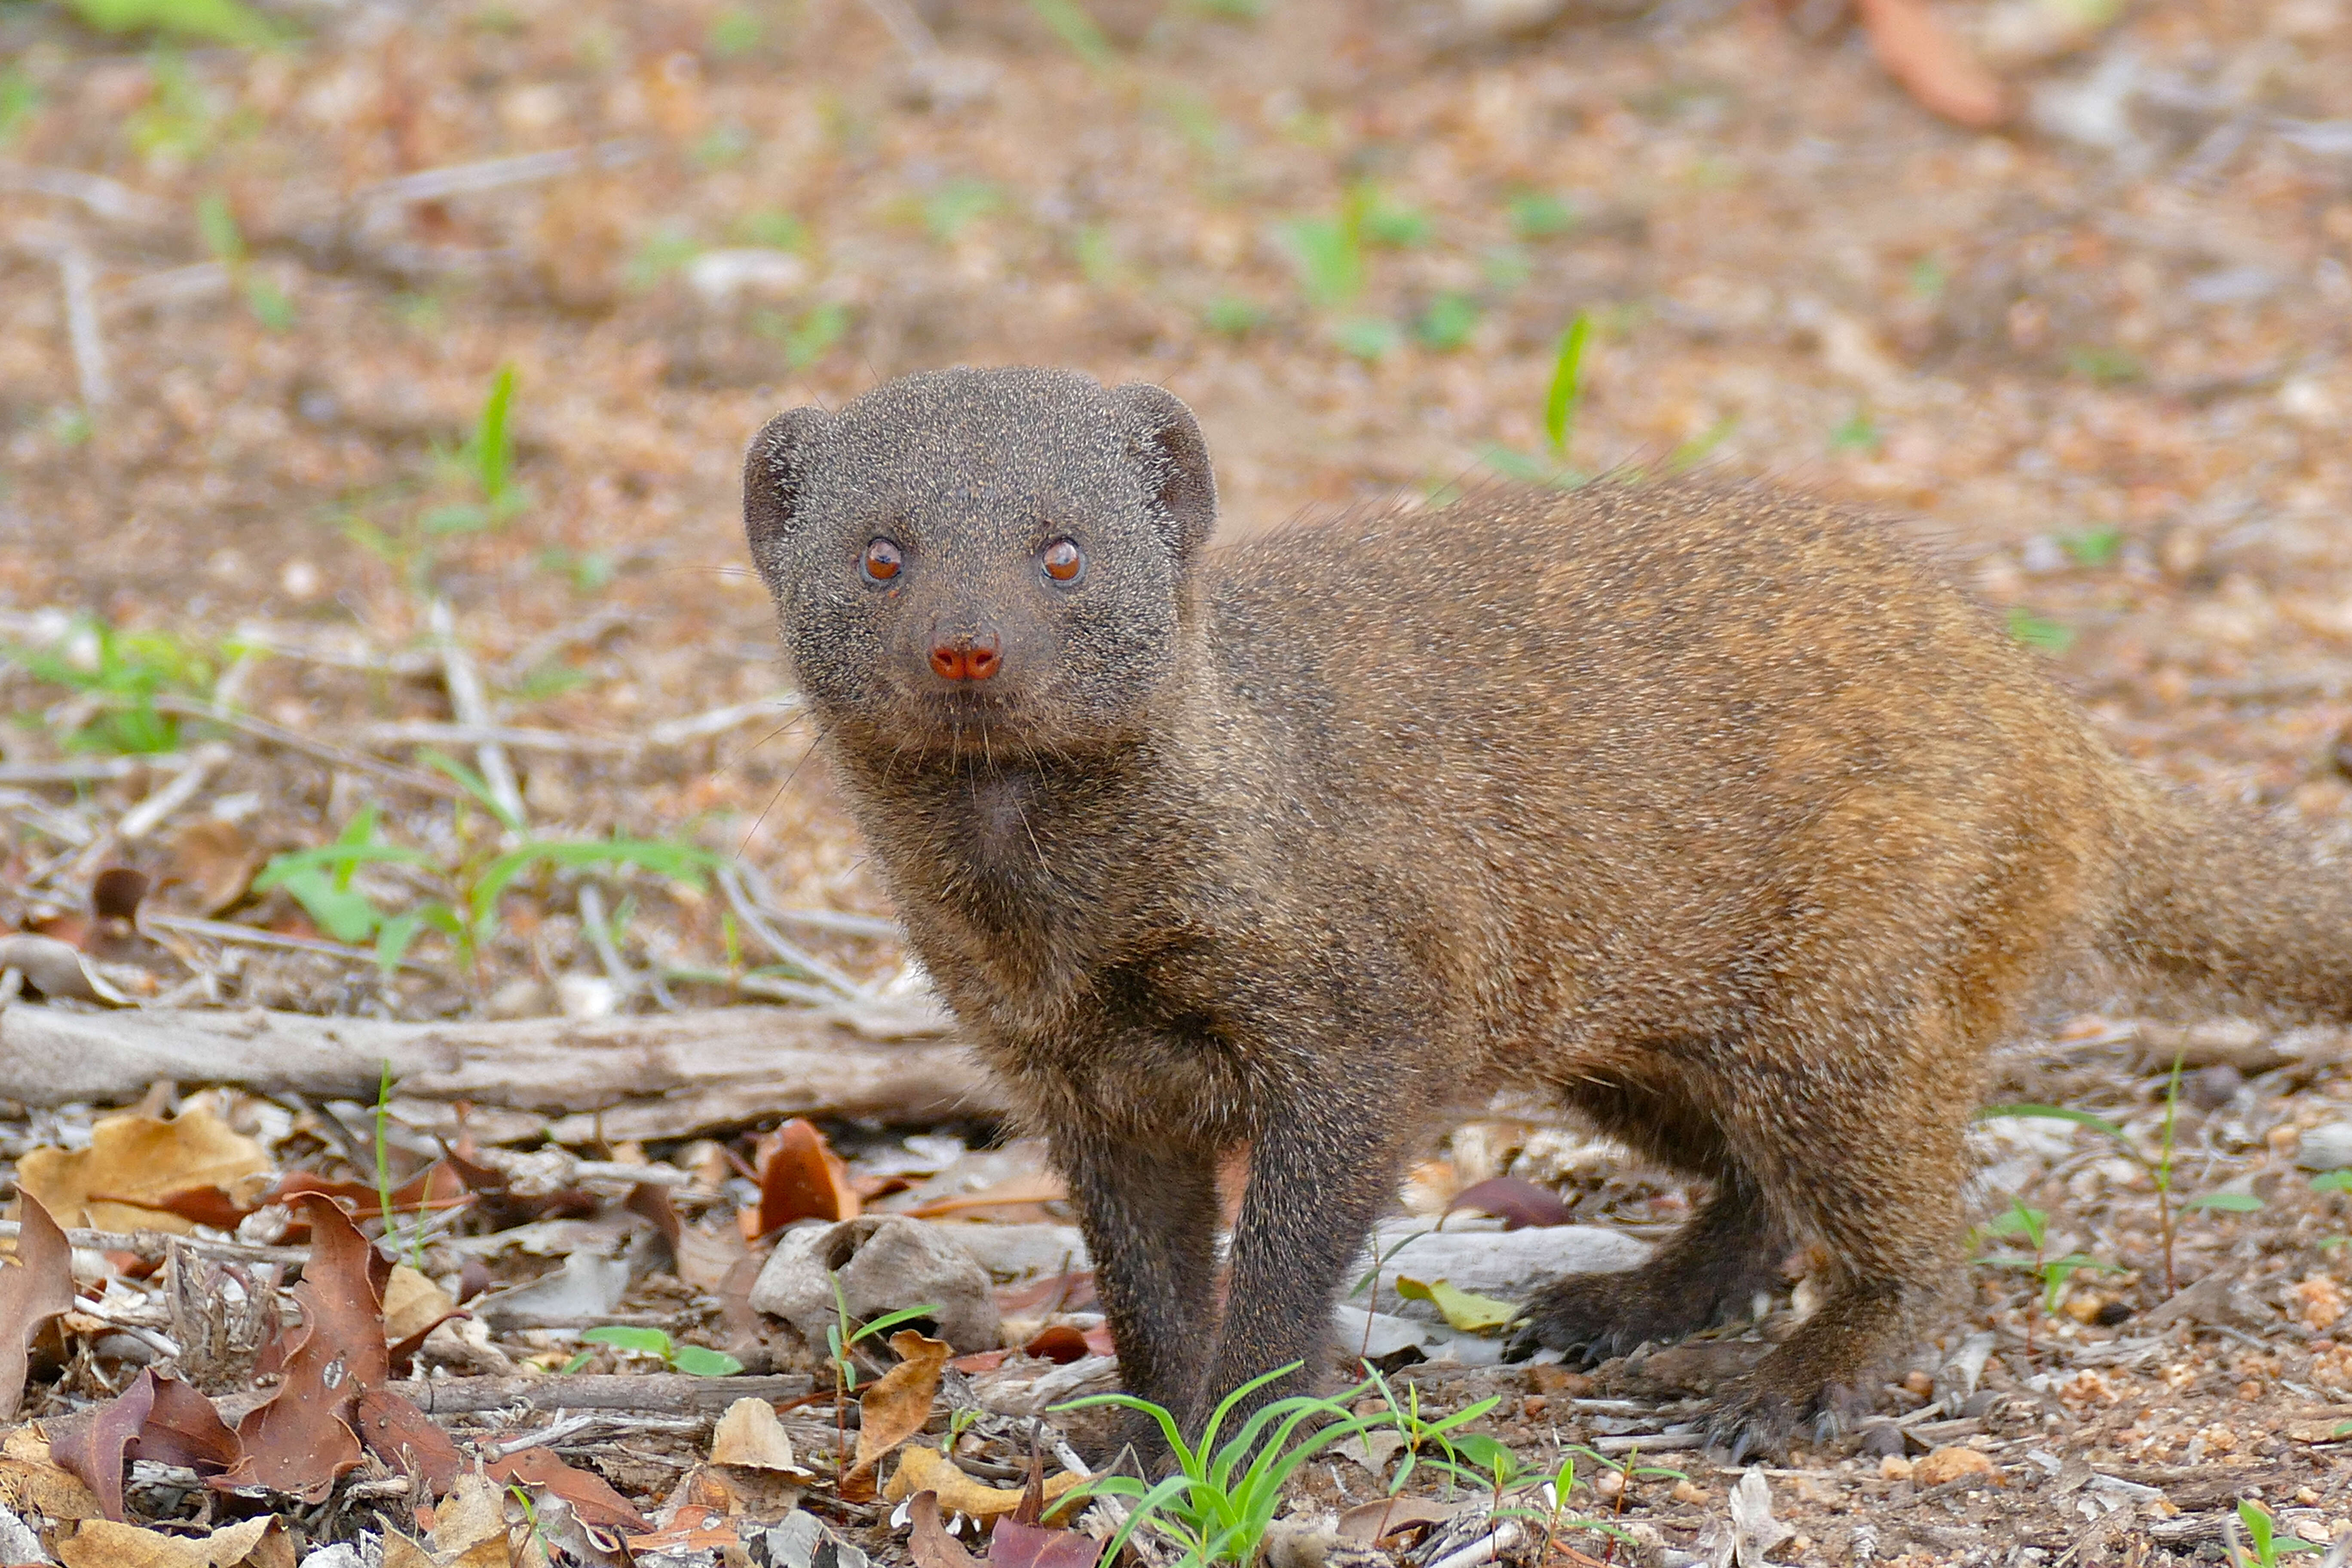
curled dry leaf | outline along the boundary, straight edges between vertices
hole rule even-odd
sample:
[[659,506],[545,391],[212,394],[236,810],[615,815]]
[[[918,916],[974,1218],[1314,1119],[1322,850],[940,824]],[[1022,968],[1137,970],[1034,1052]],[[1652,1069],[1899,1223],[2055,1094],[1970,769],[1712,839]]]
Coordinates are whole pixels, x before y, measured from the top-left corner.
[[10,933],[0,936],[0,970],[15,969],[28,986],[48,999],[68,998],[120,1005],[131,1005],[131,1000],[90,970],[75,946],[52,934]]
[[[439,1568],[508,1568],[513,1560],[508,1517],[508,1496],[501,1483],[482,1472],[467,1472],[461,1477],[437,1511],[427,1540],[432,1554],[426,1559]],[[394,1562],[387,1542],[386,1563]]]
[[[923,1445],[902,1449],[897,1468],[884,1490],[884,1499],[896,1503],[921,1490],[934,1491],[942,1509],[984,1521],[1008,1518],[1022,1505],[1024,1489],[996,1487],[972,1479],[936,1447]],[[1041,1493],[1048,1508],[1081,1484],[1081,1478],[1066,1472],[1045,1479]]]
[[125,1466],[134,1458],[183,1466],[209,1478],[233,1468],[240,1458],[239,1444],[208,1399],[185,1384],[143,1369],[121,1395],[104,1405],[52,1425],[51,1451],[57,1462],[89,1487],[108,1520],[121,1521],[124,1516],[123,1478]]
[[798,1466],[792,1444],[772,1405],[763,1400],[748,1397],[733,1402],[716,1424],[709,1458],[714,1464],[746,1468],[805,1478],[810,1474]]
[[232,1487],[264,1486],[313,1503],[323,1500],[337,1477],[362,1462],[362,1444],[351,1422],[361,1391],[383,1384],[390,1373],[382,1319],[382,1289],[390,1267],[338,1206],[320,1195],[304,1194],[296,1201],[312,1228],[312,1252],[302,1281],[291,1289],[304,1321],[284,1342],[283,1378],[277,1394],[247,1415],[237,1428],[244,1453],[239,1466],[215,1484]]
[[272,1514],[224,1527],[202,1537],[173,1535],[106,1520],[89,1521],[58,1544],[58,1554],[67,1568],[295,1568],[295,1552],[280,1521]]
[[756,1235],[768,1235],[794,1221],[812,1218],[837,1221],[856,1218],[860,1212],[860,1201],[848,1181],[845,1164],[834,1153],[821,1131],[805,1119],[796,1118],[784,1123],[761,1166],[761,1194]]
[[50,1146],[26,1152],[17,1163],[18,1189],[38,1200],[62,1226],[127,1231],[144,1228],[187,1234],[194,1223],[159,1207],[164,1198],[203,1188],[218,1189],[244,1207],[267,1185],[272,1165],[259,1142],[235,1131],[201,1101],[171,1120],[131,1114],[99,1119],[88,1147],[74,1152]]
[[651,1522],[594,1472],[570,1466],[547,1447],[529,1447],[487,1467],[485,1473],[497,1480],[541,1487],[563,1500],[583,1523],[642,1532],[651,1531]]
[[914,1494],[908,1511],[912,1527],[908,1548],[918,1568],[977,1568],[976,1560],[944,1529],[935,1492],[926,1490]]
[[48,1320],[70,1310],[74,1300],[70,1247],[48,1210],[28,1192],[22,1194],[18,1206],[21,1222],[15,1264],[0,1273],[0,1415],[13,1415],[20,1405],[27,1373],[30,1340]]
[[383,1288],[383,1330],[386,1342],[395,1344],[414,1339],[419,1341],[438,1323],[459,1313],[457,1303],[442,1288],[422,1273],[404,1264],[393,1264]]
[[1884,69],[1926,108],[1961,125],[1981,130],[1997,126],[2008,118],[2011,105],[2002,85],[1932,10],[1926,0],[1859,0],[1859,9],[1873,53]]
[[1447,1522],[1460,1511],[1460,1507],[1413,1496],[1397,1496],[1351,1507],[1339,1515],[1337,1529],[1342,1538],[1369,1544],[1381,1544],[1405,1533]]
[[1500,1176],[1475,1183],[1456,1194],[1447,1206],[1446,1213],[1465,1209],[1503,1219],[1508,1231],[1529,1226],[1549,1226],[1567,1223],[1570,1212],[1557,1193],[1519,1177]]
[[861,1422],[853,1468],[842,1478],[841,1491],[845,1498],[871,1497],[873,1470],[883,1457],[924,1427],[938,1393],[942,1371],[952,1348],[946,1342],[931,1339],[909,1329],[892,1334],[888,1344],[902,1359],[859,1397]]

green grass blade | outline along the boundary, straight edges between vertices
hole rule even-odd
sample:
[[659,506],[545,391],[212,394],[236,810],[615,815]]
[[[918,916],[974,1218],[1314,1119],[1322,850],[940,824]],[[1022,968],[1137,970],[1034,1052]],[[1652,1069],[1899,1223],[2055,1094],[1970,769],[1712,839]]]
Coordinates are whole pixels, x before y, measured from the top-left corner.
[[1556,457],[1565,459],[1576,406],[1580,399],[1581,363],[1590,333],[1590,316],[1580,311],[1560,337],[1544,409],[1544,429],[1549,445]]

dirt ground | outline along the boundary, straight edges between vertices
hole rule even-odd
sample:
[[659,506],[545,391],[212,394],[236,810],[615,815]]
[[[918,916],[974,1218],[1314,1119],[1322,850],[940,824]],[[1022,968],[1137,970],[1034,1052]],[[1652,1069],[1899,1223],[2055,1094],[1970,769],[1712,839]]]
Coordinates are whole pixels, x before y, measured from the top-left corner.
[[[889,914],[793,710],[738,531],[740,450],[769,415],[946,363],[1045,362],[1170,386],[1202,417],[1233,532],[1531,473],[1700,464],[1836,495],[1916,521],[2133,758],[2208,795],[2352,844],[2352,9],[2344,0],[1956,0],[1938,13],[2001,79],[2007,122],[1963,131],[1898,87],[1841,4],[1681,0],[1502,30],[1497,7],[1444,0],[283,0],[275,46],[163,45],[90,33],[51,5],[0,8],[0,928],[64,934],[139,999],[404,1019],[585,1016],[803,995],[809,973],[748,965],[728,906],[689,878],[545,867],[519,880],[472,961],[426,920],[394,971],[365,960],[400,910],[469,897],[496,834],[429,748],[482,767],[495,729],[534,833],[691,845],[754,867],[769,909]],[[2062,1279],[1989,1262],[1942,1349],[1886,1393],[1884,1423],[1767,1470],[1780,1562],[2042,1564],[2217,1561],[2241,1499],[2312,1543],[2352,1540],[2348,1199],[2313,1179],[2352,1163],[2352,1035],[2144,1016],[2124,1003],[2057,1019],[2004,1058],[1995,1099],[2096,1111],[2125,1135],[2029,1116],[1984,1123],[1983,1218],[2033,1209]],[[1688,1471],[1576,1494],[1577,1510],[1655,1528],[1641,1553],[1734,1553],[1728,1472],[1664,1430],[1740,1350],[1738,1338],[1598,1370],[1430,1370],[1428,1397],[1504,1401],[1482,1426],[1547,1468],[1562,1445],[1664,1433],[1650,1461]],[[1689,1209],[1681,1189],[1507,1119],[1458,1133],[1416,1175],[1416,1205],[1506,1173],[1567,1194],[1577,1218],[1652,1234]],[[257,869],[347,832],[410,852],[355,879],[373,912],[343,934]],[[854,923],[793,930],[852,988],[900,974],[896,942]],[[722,1343],[721,1291],[641,1279],[625,1311]],[[99,928],[90,883],[109,867],[139,870],[177,935]],[[1566,449],[1548,450],[1544,415],[1562,331],[1581,314],[1591,332]],[[276,1168],[341,1169],[335,1138],[235,1104]],[[1302,1471],[1301,1505],[1346,1509],[1385,1485],[1370,1454]],[[90,759],[222,746],[152,832],[121,826],[185,770]],[[828,1124],[851,1169],[882,1180],[923,1128]],[[656,1500],[677,1473],[593,1436],[566,1450]],[[740,1123],[633,1151],[674,1166],[759,1153]],[[9,1153],[88,1139],[90,1108],[11,1120]],[[887,1559],[908,1549],[877,1510],[805,1502]],[[123,1384],[101,1365],[40,1393],[58,1409]],[[479,414],[510,368],[509,461]],[[1941,1370],[1973,1331],[1995,1336],[1978,1377]],[[452,698],[451,643],[482,679],[480,702]],[[224,729],[187,709],[221,697],[253,721]],[[2014,1227],[1983,1243],[1996,1261],[2037,1251]],[[259,947],[206,921],[292,939]]]

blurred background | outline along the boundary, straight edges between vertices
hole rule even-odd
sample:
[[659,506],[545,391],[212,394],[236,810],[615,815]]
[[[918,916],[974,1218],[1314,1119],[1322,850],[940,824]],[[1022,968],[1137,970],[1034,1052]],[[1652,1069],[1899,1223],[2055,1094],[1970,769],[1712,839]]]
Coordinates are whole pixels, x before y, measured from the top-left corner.
[[[1759,474],[1927,521],[1979,588],[2089,701],[2116,742],[2178,777],[2333,828],[2346,817],[2351,679],[2352,6],[2344,0],[0,0],[0,633],[8,641],[6,765],[44,779],[93,753],[184,751],[204,731],[142,693],[208,702],[400,769],[504,724],[514,796],[538,823],[686,838],[765,867],[781,902],[885,910],[781,700],[767,605],[739,545],[739,453],[768,415],[942,363],[1026,361],[1162,383],[1200,412],[1234,531],[1506,477],[1563,484],[1612,466]],[[389,775],[271,742],[215,777],[245,859],[174,862],[160,834],[116,844],[183,910],[313,931],[319,913],[249,886],[252,865],[344,831]],[[325,1010],[479,1006],[486,991],[406,976],[396,985],[326,963],[246,994]],[[11,923],[55,919],[107,858],[19,826],[5,895]],[[391,791],[383,832],[446,836],[446,800]],[[674,948],[718,963],[722,926],[688,901],[668,910]],[[95,823],[154,787],[90,775]],[[479,673],[467,702],[430,652],[456,639]],[[891,967],[871,944],[833,952],[868,978]]]

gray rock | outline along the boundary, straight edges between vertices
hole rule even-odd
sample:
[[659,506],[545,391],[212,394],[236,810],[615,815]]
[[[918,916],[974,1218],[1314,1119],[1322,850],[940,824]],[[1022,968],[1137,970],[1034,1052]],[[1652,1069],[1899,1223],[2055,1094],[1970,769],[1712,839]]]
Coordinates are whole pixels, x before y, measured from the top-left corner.
[[825,1329],[838,1320],[835,1279],[839,1281],[840,1300],[852,1318],[861,1322],[903,1308],[930,1305],[929,1320],[960,1354],[994,1348],[1002,1341],[1002,1320],[991,1295],[991,1276],[956,1237],[951,1227],[899,1216],[866,1216],[828,1226],[808,1226],[785,1233],[755,1281],[749,1299],[754,1309],[782,1319],[820,1352],[826,1343]]
[[998,1282],[1008,1283],[1091,1268],[1091,1261],[1077,1226],[1045,1223],[996,1224],[948,1222],[940,1228],[972,1256]]

